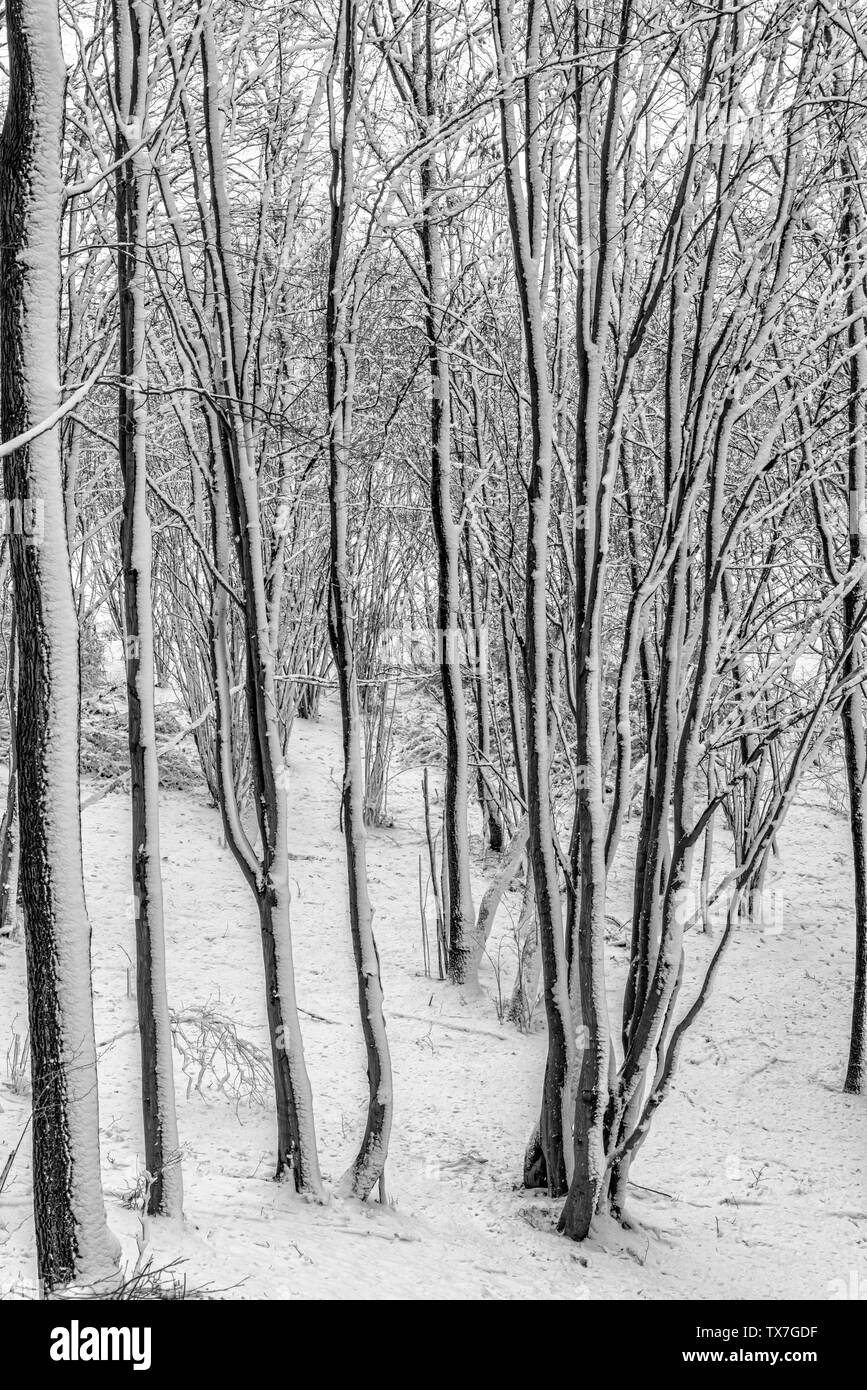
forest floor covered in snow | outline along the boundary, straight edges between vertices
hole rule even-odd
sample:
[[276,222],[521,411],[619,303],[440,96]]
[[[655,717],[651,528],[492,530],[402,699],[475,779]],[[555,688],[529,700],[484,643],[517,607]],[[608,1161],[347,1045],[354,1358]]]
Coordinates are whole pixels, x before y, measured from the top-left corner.
[[[774,920],[736,932],[713,994],[688,1037],[673,1088],[634,1164],[630,1232],[604,1222],[580,1248],[554,1231],[559,1204],[519,1187],[523,1151],[537,1113],[545,1051],[543,1031],[525,1034],[497,1021],[495,960],[501,961],[505,990],[512,984],[509,913],[503,909],[476,997],[423,974],[418,903],[419,854],[426,859],[420,767],[394,775],[389,798],[393,825],[370,832],[369,868],[395,1078],[395,1120],[387,1171],[389,1203],[312,1205],[272,1180],[274,1132],[267,1078],[223,1066],[234,1023],[253,1068],[266,1045],[261,954],[255,905],[223,840],[219,816],[201,792],[165,792],[162,803],[162,864],[165,882],[170,1004],[182,1020],[186,1041],[175,1057],[186,1201],[185,1229],[151,1221],[147,1234],[157,1267],[175,1261],[189,1288],[231,1298],[830,1298],[867,1292],[867,1100],[841,1094],[849,1018],[852,945],[851,872],[846,824],[818,786],[802,795],[783,830],[773,870]],[[324,1173],[335,1183],[352,1157],[364,1119],[366,1080],[347,916],[343,846],[338,823],[340,740],[337,710],[328,704],[319,723],[296,721],[289,750],[294,932],[299,997]],[[109,1219],[132,1266],[141,1229],[135,1198],[141,1146],[134,988],[128,972],[135,942],[128,873],[129,807],[123,789],[96,801],[83,812],[86,884],[92,923],[104,1186]],[[14,1065],[26,1032],[24,944],[0,945],[0,1169],[28,1119],[30,1096]],[[27,1295],[35,1277],[27,1137],[21,1145],[0,1203],[0,1295]],[[629,884],[614,868],[610,954],[613,977],[622,970]],[[698,931],[689,933],[685,1002],[713,944]],[[477,843],[476,902],[494,870]],[[505,904],[516,918],[518,893]]]

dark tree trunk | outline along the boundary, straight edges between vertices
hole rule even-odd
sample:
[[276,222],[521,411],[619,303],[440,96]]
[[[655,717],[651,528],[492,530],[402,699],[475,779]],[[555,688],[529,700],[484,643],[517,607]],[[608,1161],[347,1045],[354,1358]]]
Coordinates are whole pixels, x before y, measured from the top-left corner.
[[[365,791],[362,763],[362,738],[355,650],[356,634],[348,541],[348,452],[351,445],[355,363],[352,327],[355,286],[345,284],[346,238],[353,197],[358,12],[355,0],[343,0],[329,88],[329,104],[332,169],[330,189],[331,227],[326,334],[326,374],[329,427],[330,604],[329,633],[339,687],[343,741],[342,821],[346,848],[350,927],[357,978],[360,1017],[368,1071],[368,1102],[365,1131],[358,1152],[342,1184],[345,1191],[364,1200],[379,1182],[384,1191],[384,1174],[393,1110],[391,1064],[385,1025],[379,957],[373,931],[373,910],[369,895],[366,854]],[[338,121],[334,89],[337,66],[342,68],[342,121]]]
[[[425,326],[431,397],[429,441],[431,511],[437,555],[437,649],[443,699],[446,741],[444,852],[448,875],[449,978],[456,984],[474,984],[472,945],[474,923],[469,858],[468,804],[469,780],[466,705],[461,673],[459,614],[460,590],[460,529],[453,513],[451,443],[451,383],[446,341],[445,284],[440,226],[437,216],[439,178],[434,152],[422,162],[420,173],[422,204],[419,222],[419,234],[425,265],[426,295]],[[418,9],[414,32],[416,112],[425,131],[437,121],[434,9],[428,0]]]
[[[867,788],[867,700],[859,678],[863,676],[866,643],[861,628],[867,585],[862,577],[845,595],[843,606],[843,636],[848,645],[844,674],[854,685],[843,707],[842,721],[855,880],[855,953],[853,1003],[849,1053],[844,1089],[849,1094],[863,1094],[867,1080],[867,827],[865,823]],[[865,219],[862,210],[862,180],[852,151],[847,144],[842,166],[847,192],[842,241],[852,287],[846,307],[853,317],[848,330],[849,363],[848,432],[847,463],[850,519],[849,564],[852,570],[860,568],[867,557],[867,444],[865,440],[865,392],[867,388],[867,341],[865,337],[864,252]]]
[[116,211],[118,238],[119,358],[118,428],[119,457],[123,488],[121,532],[128,725],[132,812],[132,876],[135,911],[137,997],[141,1055],[141,1084],[146,1170],[149,1175],[148,1212],[177,1216],[182,1213],[182,1185],[174,1091],[171,1033],[167,994],[159,825],[159,781],[156,751],[153,619],[151,589],[152,543],[147,506],[146,275],[148,202],[151,176],[148,151],[129,146],[124,125],[147,127],[150,11],[124,0],[115,0],[113,11],[115,94],[119,118],[116,140]]

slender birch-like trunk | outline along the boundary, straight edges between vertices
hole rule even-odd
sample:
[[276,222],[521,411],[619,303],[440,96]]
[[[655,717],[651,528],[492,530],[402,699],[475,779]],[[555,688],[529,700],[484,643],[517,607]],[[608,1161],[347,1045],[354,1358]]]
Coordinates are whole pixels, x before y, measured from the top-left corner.
[[[344,766],[342,797],[342,818],[346,849],[350,925],[358,985],[360,1015],[367,1060],[369,1092],[366,1127],[359,1151],[343,1182],[350,1194],[365,1199],[379,1181],[382,1193],[393,1108],[391,1063],[386,1032],[379,958],[373,930],[373,911],[369,894],[366,857],[365,794],[362,758],[362,733],[355,654],[355,627],[348,536],[348,452],[351,446],[355,363],[349,302],[356,286],[346,284],[346,241],[353,200],[358,50],[357,0],[342,0],[328,91],[332,164],[330,191],[331,233],[326,321],[326,373],[329,426],[330,597],[329,628],[339,688],[342,721]],[[339,124],[334,90],[338,67],[342,69],[342,129]]]
[[136,935],[136,982],[141,1055],[141,1081],[146,1170],[149,1176],[148,1212],[180,1217],[183,1197],[172,1060],[172,1040],[167,995],[164,910],[160,855],[159,782],[156,748],[151,528],[147,505],[147,331],[146,322],[147,224],[151,176],[149,151],[141,145],[148,135],[149,65],[151,11],[148,6],[115,0],[113,11],[116,119],[116,209],[118,232],[118,286],[120,326],[118,439],[123,495],[121,530],[129,745],[132,811],[132,872]]
[[841,712],[855,878],[855,963],[851,1031],[844,1092],[863,1095],[867,1081],[867,700],[862,682],[865,658],[865,641],[861,627],[867,594],[867,443],[864,438],[867,433],[867,329],[865,325],[865,236],[867,225],[862,206],[863,182],[851,144],[847,141],[842,162],[846,202],[842,230],[843,250],[850,287],[847,303],[849,362],[847,473],[849,501],[849,567],[862,573],[843,600],[843,640],[847,647],[844,675],[855,682]]
[[421,203],[418,215],[418,230],[425,266],[425,328],[431,399],[429,448],[431,506],[437,553],[437,622],[436,643],[443,697],[446,739],[444,846],[448,875],[449,978],[455,983],[475,986],[472,944],[474,921],[469,854],[469,768],[467,714],[460,659],[460,528],[454,514],[452,495],[451,396],[447,340],[446,293],[435,138],[439,120],[434,53],[435,0],[425,0],[416,12],[413,30],[413,90],[415,109],[422,135],[431,143],[420,167]]

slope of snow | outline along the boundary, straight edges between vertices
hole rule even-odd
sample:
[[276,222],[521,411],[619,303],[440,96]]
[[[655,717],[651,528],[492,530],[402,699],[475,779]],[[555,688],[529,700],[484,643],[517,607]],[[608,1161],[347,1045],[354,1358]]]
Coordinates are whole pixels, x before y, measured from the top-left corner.
[[[485,961],[482,994],[473,998],[423,974],[418,905],[418,859],[425,855],[419,769],[398,775],[389,794],[394,825],[370,834],[369,867],[395,1077],[395,1120],[387,1175],[389,1206],[340,1201],[317,1207],[271,1181],[274,1131],[269,1105],[237,1103],[214,1087],[190,1088],[175,1057],[180,1136],[185,1152],[186,1228],[149,1223],[156,1265],[181,1255],[188,1284],[233,1297],[829,1298],[846,1286],[867,1289],[867,1100],[841,1095],[850,1000],[852,937],[847,827],[814,798],[797,806],[782,835],[774,882],[782,909],[772,931],[744,927],[732,943],[714,994],[686,1043],[678,1077],[633,1168],[632,1231],[604,1225],[580,1248],[554,1234],[557,1203],[518,1188],[523,1149],[536,1114],[545,1048],[542,1033],[524,1035],[496,1021],[494,968]],[[366,1092],[338,818],[340,741],[337,712],[328,705],[319,725],[296,721],[290,752],[291,871],[298,991],[325,1176],[336,1182],[352,1155],[363,1126]],[[218,816],[200,797],[168,792],[161,813],[170,1001],[176,1012],[208,1003],[260,1047],[266,1043],[255,905],[223,843]],[[110,1222],[134,1261],[140,1221],[129,1204],[141,1148],[134,990],[127,996],[128,957],[135,955],[127,870],[128,808],[123,794],[103,798],[83,814],[88,900],[92,918],[104,1185]],[[26,1139],[0,1204],[0,1292],[26,1291],[34,1275]],[[23,944],[0,947],[0,1048],[26,1027]],[[17,1139],[30,1101],[0,1087],[0,1166]],[[508,911],[517,916],[517,895],[510,895],[498,920],[505,990],[512,986]],[[625,921],[629,885],[614,875],[611,911]],[[698,966],[711,948],[706,937],[690,932],[688,950]],[[625,955],[613,933],[609,952],[615,976]],[[476,901],[486,881],[485,865],[476,857]]]

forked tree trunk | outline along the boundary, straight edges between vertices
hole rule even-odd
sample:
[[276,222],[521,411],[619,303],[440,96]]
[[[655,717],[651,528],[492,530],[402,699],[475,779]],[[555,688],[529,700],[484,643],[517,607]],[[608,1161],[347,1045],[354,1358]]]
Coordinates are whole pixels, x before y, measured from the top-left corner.
[[[576,519],[576,610],[575,614],[576,758],[579,776],[572,853],[572,880],[576,887],[569,927],[572,944],[570,995],[580,999],[581,1053],[573,1123],[574,1172],[558,1228],[571,1238],[584,1239],[608,1178],[605,1149],[611,1047],[605,976],[606,840],[602,715],[602,619],[611,495],[617,467],[600,444],[604,391],[604,359],[613,286],[613,237],[617,219],[618,179],[613,152],[623,93],[621,57],[628,31],[630,0],[623,0],[617,21],[620,47],[615,49],[603,119],[603,133],[597,170],[583,58],[589,44],[587,11],[575,7],[574,44],[578,56],[574,94],[577,143],[575,171],[579,244],[586,248],[598,234],[599,250],[594,274],[588,264],[579,276],[576,309],[576,340],[578,363],[575,492],[580,510]],[[592,206],[598,186],[597,231]],[[608,433],[613,448],[619,432],[616,427]]]
[[297,1189],[321,1198],[323,1190],[317,1148],[311,1086],[305,1060],[296,995],[292,940],[288,848],[288,808],[286,775],[279,724],[275,650],[272,635],[272,613],[279,612],[280,582],[266,580],[263,531],[246,371],[247,339],[243,292],[235,259],[227,185],[218,55],[212,17],[204,19],[200,49],[204,81],[205,137],[211,203],[207,225],[222,368],[218,389],[229,404],[221,420],[215,475],[214,532],[218,573],[228,577],[229,563],[224,504],[227,508],[243,595],[246,660],[246,712],[249,735],[253,793],[260,843],[256,856],[240,824],[232,780],[229,721],[231,707],[226,668],[224,592],[215,601],[214,648],[218,721],[221,726],[221,808],[230,846],[256,895],[260,917],[267,1006],[277,1109],[277,1178],[292,1176]]
[[[69,568],[58,428],[54,427],[4,457],[4,485],[11,523],[10,549],[18,624],[19,671],[17,733],[21,839],[21,889],[25,915],[33,1108],[33,1190],[39,1275],[49,1289],[76,1279],[91,1283],[113,1276],[119,1251],[106,1223],[101,1187],[96,1062],[91,984],[90,929],[84,895],[79,812],[79,688],[78,633]],[[5,442],[47,419],[59,406],[60,394],[58,363],[62,189],[60,160],[65,80],[57,7],[53,0],[12,0],[6,7],[10,82],[0,153],[0,337],[2,341],[2,434]]]
[[121,532],[132,819],[132,872],[136,938],[136,978],[141,1057],[141,1084],[146,1170],[149,1177],[148,1212],[180,1217],[183,1199],[172,1060],[172,1041],[167,995],[163,895],[160,861],[159,800],[154,687],[154,642],[151,582],[152,542],[147,503],[147,355],[146,320],[147,220],[151,177],[148,150],[139,146],[147,131],[151,9],[125,0],[115,0],[113,12],[116,118],[116,210],[118,233],[118,287],[120,323],[118,433],[123,495]]
[[[540,279],[542,260],[541,220],[544,203],[543,174],[538,151],[539,111],[537,78],[526,83],[526,122],[532,133],[526,146],[525,171],[528,193],[521,178],[520,151],[522,142],[516,119],[519,85],[515,70],[510,0],[494,0],[494,32],[500,88],[500,126],[510,230],[520,304],[531,403],[532,457],[529,482],[526,569],[526,790],[529,824],[529,855],[535,887],[543,973],[543,993],[548,1029],[548,1046],[539,1126],[524,1157],[524,1181],[527,1186],[546,1185],[551,1196],[565,1194],[571,1154],[567,1154],[570,1115],[569,1088],[575,1045],[570,1006],[560,890],[554,848],[554,832],[551,802],[548,708],[548,624],[546,599],[554,437],[553,404],[549,379]],[[529,34],[525,56],[527,70],[535,72],[539,54],[540,7],[535,3],[528,18]]]

